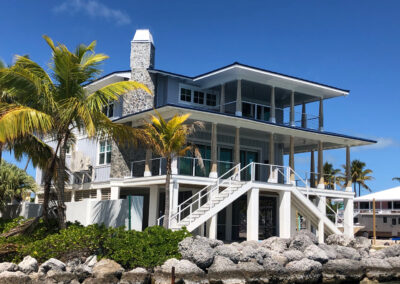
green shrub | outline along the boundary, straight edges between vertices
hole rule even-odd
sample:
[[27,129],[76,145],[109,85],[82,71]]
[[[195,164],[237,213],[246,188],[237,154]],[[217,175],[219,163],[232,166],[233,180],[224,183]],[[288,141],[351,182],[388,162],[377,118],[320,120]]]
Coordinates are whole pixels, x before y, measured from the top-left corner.
[[21,216],[14,219],[0,219],[0,234],[7,232],[13,228],[17,226],[24,220],[26,220]]
[[178,251],[178,243],[191,234],[185,229],[173,232],[162,227],[155,226],[147,228],[142,232],[132,231],[125,231],[121,228],[116,229],[113,235],[105,240],[104,245],[104,257],[112,259],[119,263],[126,268],[143,267],[149,268],[160,265],[170,258],[180,258],[180,255]]

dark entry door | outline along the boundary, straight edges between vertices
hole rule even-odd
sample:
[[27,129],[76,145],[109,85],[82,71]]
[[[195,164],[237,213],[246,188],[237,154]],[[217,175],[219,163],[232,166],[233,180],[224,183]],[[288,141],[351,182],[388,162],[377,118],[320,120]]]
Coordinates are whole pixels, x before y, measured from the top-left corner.
[[[258,162],[258,153],[254,151],[250,151],[242,150],[240,152],[240,158],[241,166],[242,168],[253,162]],[[250,166],[243,171],[242,171],[241,175],[241,179],[247,181],[251,179],[251,168]],[[257,177],[257,172],[256,174],[256,179]]]
[[269,237],[277,235],[277,228],[276,223],[277,225],[276,207],[277,197],[272,197],[260,195],[259,200],[259,240],[270,238]]

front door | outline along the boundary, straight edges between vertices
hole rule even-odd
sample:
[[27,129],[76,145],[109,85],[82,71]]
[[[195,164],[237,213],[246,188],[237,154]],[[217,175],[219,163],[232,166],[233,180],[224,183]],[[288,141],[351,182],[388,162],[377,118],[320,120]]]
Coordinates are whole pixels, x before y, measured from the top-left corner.
[[277,225],[276,214],[276,206],[277,198],[268,196],[260,195],[259,200],[259,240],[270,238],[269,237],[277,235],[277,228],[276,223]]
[[[258,162],[258,153],[254,151],[250,151],[242,150],[240,152],[240,160],[241,166],[242,168],[253,162]],[[250,166],[243,171],[242,171],[241,175],[241,179],[247,181],[251,179],[251,168]],[[257,177],[257,171],[256,172],[256,179]],[[257,170],[257,166],[256,169]]]

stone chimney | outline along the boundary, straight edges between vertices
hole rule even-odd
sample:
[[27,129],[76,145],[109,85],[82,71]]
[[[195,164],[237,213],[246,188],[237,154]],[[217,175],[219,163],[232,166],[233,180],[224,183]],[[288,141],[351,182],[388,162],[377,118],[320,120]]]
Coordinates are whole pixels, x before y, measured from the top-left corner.
[[124,95],[122,114],[123,116],[153,108],[154,104],[155,89],[153,76],[147,70],[154,67],[155,48],[152,36],[149,30],[145,29],[140,29],[136,31],[131,44],[130,66],[131,68],[131,80],[141,83],[147,86],[152,93],[152,95],[150,95],[144,91],[140,90]]

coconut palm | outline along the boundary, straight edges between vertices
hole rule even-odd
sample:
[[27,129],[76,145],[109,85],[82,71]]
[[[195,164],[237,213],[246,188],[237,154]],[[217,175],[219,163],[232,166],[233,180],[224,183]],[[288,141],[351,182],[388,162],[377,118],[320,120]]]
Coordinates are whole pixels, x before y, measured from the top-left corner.
[[325,163],[323,166],[324,182],[327,189],[334,189],[335,187],[335,185],[337,185],[341,186],[342,179],[340,175],[339,177],[340,171],[341,173],[340,169],[335,169],[331,163],[325,162]]
[[37,187],[35,182],[33,178],[24,171],[16,166],[4,161],[0,165],[0,208],[2,208],[9,202],[13,200],[22,201],[31,191],[36,191]]
[[[365,169],[366,165],[366,163],[356,159],[352,161],[350,170],[351,174],[351,177],[354,191],[357,197],[357,185],[358,187],[358,196],[362,195],[361,194],[361,189],[363,188],[371,192],[371,191],[370,187],[366,184],[366,181],[369,181],[375,179],[370,175],[374,172],[370,169]],[[343,165],[344,170],[346,169],[345,165]]]
[[393,177],[392,180],[395,181],[399,181],[400,183],[400,177]]
[[18,56],[14,65],[0,70],[0,84],[6,88],[8,97],[13,98],[11,103],[0,103],[0,142],[11,141],[33,134],[37,139],[45,138],[52,138],[55,146],[51,158],[48,162],[44,174],[44,190],[49,192],[52,179],[56,170],[57,211],[60,228],[65,228],[66,221],[65,216],[64,192],[66,177],[66,151],[68,143],[74,139],[74,133],[85,133],[90,137],[105,137],[117,139],[121,142],[132,141],[132,128],[121,124],[113,123],[103,112],[103,108],[111,102],[116,101],[121,94],[141,88],[150,93],[147,87],[142,84],[130,81],[117,82],[104,87],[92,93],[88,93],[84,86],[86,82],[94,80],[101,73],[100,64],[109,56],[94,53],[95,41],[88,45],[81,44],[72,52],[63,44],[55,44],[49,37],[43,36],[52,51],[49,73],[33,61],[26,57]]
[[149,148],[156,154],[166,159],[166,171],[165,194],[165,206],[163,226],[167,228],[169,227],[170,212],[170,184],[172,172],[172,160],[180,156],[184,156],[189,151],[195,154],[199,161],[201,167],[204,168],[199,149],[194,145],[190,145],[187,140],[188,136],[193,133],[196,129],[204,127],[201,122],[196,122],[189,124],[185,124],[190,115],[191,114],[178,115],[174,115],[171,119],[167,121],[156,111],[156,116],[152,115],[150,121],[145,124],[143,128],[138,129],[141,142]]

